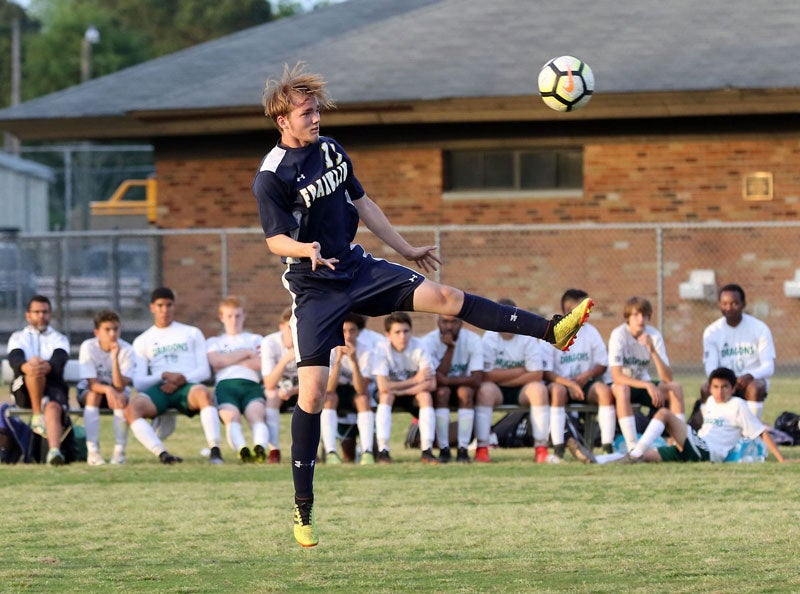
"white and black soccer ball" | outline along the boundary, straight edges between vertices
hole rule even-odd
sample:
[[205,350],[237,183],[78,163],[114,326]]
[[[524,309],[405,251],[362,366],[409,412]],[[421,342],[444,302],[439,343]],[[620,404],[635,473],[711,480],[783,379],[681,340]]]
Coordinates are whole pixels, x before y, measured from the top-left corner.
[[561,56],[552,59],[543,66],[538,77],[538,89],[544,103],[552,109],[563,112],[574,111],[586,105],[590,100],[594,90],[594,76],[590,67],[581,60],[572,56]]

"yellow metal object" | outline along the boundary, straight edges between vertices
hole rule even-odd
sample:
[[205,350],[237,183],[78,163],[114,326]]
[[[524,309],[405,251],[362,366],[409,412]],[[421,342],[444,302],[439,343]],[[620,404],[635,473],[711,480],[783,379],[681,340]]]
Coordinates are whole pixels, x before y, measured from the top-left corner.
[[[112,196],[106,201],[91,201],[90,206],[92,215],[106,216],[115,215],[145,215],[149,223],[156,223],[158,210],[157,205],[157,181],[154,177],[143,180],[127,180],[121,183]],[[124,196],[132,187],[144,187],[146,195],[145,200],[123,200]]]

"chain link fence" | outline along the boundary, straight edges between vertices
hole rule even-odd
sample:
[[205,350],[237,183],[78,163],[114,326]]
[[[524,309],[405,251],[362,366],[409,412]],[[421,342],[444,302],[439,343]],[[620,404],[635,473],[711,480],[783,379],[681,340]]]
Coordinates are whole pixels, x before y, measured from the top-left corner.
[[[676,370],[701,370],[703,328],[719,316],[715,295],[719,286],[734,282],[745,287],[748,312],[765,321],[773,331],[780,373],[800,373],[800,330],[791,322],[800,309],[800,283],[794,280],[800,272],[800,259],[791,248],[800,241],[800,223],[700,223],[688,224],[450,226],[398,228],[413,245],[437,244],[444,265],[430,278],[494,299],[509,297],[519,305],[547,316],[559,311],[562,291],[573,286],[590,292],[597,304],[591,319],[605,337],[621,322],[624,302],[634,294],[649,299],[655,308],[652,323],[664,333],[670,359]],[[2,247],[12,246],[0,272],[0,287],[11,286],[0,297],[0,350],[11,332],[24,325],[24,305],[33,292],[43,293],[54,301],[54,325],[69,335],[73,346],[92,333],[92,314],[107,306],[122,312],[125,338],[131,338],[151,325],[148,292],[163,283],[177,291],[177,319],[200,327],[208,336],[222,331],[215,312],[219,299],[233,293],[246,299],[249,330],[265,334],[275,330],[281,310],[290,303],[280,278],[284,268],[279,259],[268,252],[260,228],[245,229],[169,230],[52,233],[39,236],[25,235],[2,241]],[[356,239],[376,256],[398,261],[400,257],[365,230]],[[436,325],[432,315],[414,313],[415,334],[425,333]],[[382,320],[372,320],[369,327],[381,332]]]

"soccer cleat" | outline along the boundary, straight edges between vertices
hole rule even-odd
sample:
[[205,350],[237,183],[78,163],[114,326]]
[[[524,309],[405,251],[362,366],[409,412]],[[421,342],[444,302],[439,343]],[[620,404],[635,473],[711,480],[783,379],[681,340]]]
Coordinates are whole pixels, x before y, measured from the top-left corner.
[[181,463],[183,462],[183,459],[177,456],[173,455],[166,451],[164,451],[159,454],[159,459],[161,463],[169,465]]
[[46,464],[54,466],[60,466],[65,464],[65,459],[62,453],[59,448],[51,448],[48,452],[46,458]]
[[264,447],[261,445],[255,445],[253,450],[254,460],[257,463],[264,463],[267,459],[267,454]]
[[269,451],[268,458],[268,464],[276,464],[280,463],[281,459],[281,454],[279,449],[274,449]]
[[548,453],[546,446],[535,446],[535,463],[545,463],[547,459]]
[[256,461],[256,458],[249,448],[246,445],[239,450],[238,455],[238,459],[243,463],[252,463]]
[[545,457],[544,463],[551,464],[558,464],[563,463],[563,459],[560,457],[554,454],[547,454],[546,459]]
[[381,464],[388,464],[392,461],[390,456],[389,451],[384,449],[380,451],[377,457],[377,462]]
[[456,462],[461,463],[470,463],[471,461],[468,453],[467,448],[459,447],[457,451]]
[[91,466],[99,466],[104,465],[107,463],[99,452],[89,452],[87,456],[87,464]]
[[480,463],[488,463],[492,461],[489,454],[489,450],[487,446],[478,446],[475,453],[474,461]]
[[360,465],[375,465],[375,458],[372,452],[368,451],[362,453],[360,461]]
[[644,462],[644,456],[633,456],[629,453],[626,453],[624,456],[609,463],[618,464],[635,464]]
[[311,547],[316,546],[319,542],[319,538],[316,529],[312,501],[296,501],[294,507],[294,537],[299,544],[304,547]]
[[440,453],[438,458],[439,462],[444,464],[448,463],[452,460],[452,456],[450,448],[440,448]]
[[596,458],[590,449],[583,446],[573,437],[569,437],[566,442],[566,447],[575,459],[585,464],[588,463],[597,463]]
[[434,456],[431,449],[428,449],[421,452],[421,463],[426,464],[436,465],[440,463],[440,459]]
[[342,464],[342,460],[337,453],[332,451],[326,453],[325,460],[326,464],[334,465],[338,465]]
[[32,415],[30,425],[31,430],[42,437],[47,438],[47,431],[43,413],[36,415]]
[[552,343],[554,347],[560,350],[565,351],[569,349],[582,325],[585,323],[589,316],[594,303],[591,299],[587,297],[570,312],[564,316],[554,316],[551,321],[553,338]]
[[209,464],[223,464],[224,462],[222,458],[220,448],[217,446],[215,446],[210,449],[209,460]]
[[113,465],[120,465],[125,464],[127,460],[124,452],[115,452],[112,456],[110,463]]

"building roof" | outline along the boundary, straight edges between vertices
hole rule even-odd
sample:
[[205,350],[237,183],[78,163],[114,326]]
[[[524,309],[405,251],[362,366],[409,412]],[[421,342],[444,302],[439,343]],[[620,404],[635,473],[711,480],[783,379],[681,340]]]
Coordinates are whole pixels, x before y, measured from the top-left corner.
[[596,95],[578,117],[596,118],[683,114],[793,112],[800,98],[800,3],[795,0],[656,0],[571,0],[536,4],[528,0],[351,0],[304,14],[277,20],[181,51],[0,111],[0,126],[24,138],[76,138],[144,136],[251,130],[264,126],[260,103],[265,78],[279,75],[284,65],[304,59],[312,70],[324,74],[339,105],[337,115],[343,123],[374,123],[470,119],[480,112],[502,119],[553,119],[561,116],[534,100],[538,70],[549,58],[568,53],[588,62],[596,75]]
[[22,175],[26,177],[39,179],[52,183],[55,179],[55,171],[51,168],[33,161],[21,158],[8,153],[0,152],[0,170],[8,170]]

